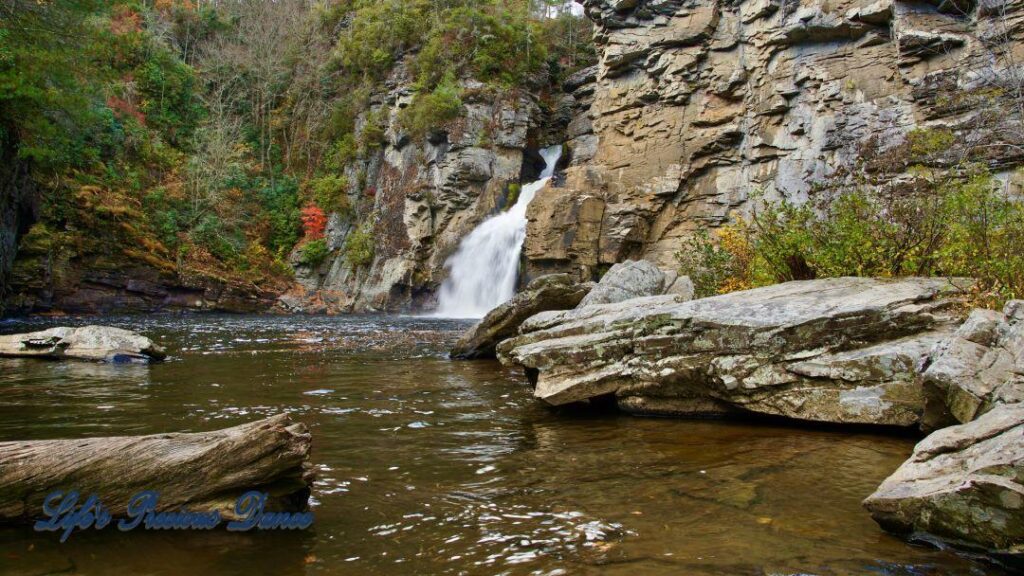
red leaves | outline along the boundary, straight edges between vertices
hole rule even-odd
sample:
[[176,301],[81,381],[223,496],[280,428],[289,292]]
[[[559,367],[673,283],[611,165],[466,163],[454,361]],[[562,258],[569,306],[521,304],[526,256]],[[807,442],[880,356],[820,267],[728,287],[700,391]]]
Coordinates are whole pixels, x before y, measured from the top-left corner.
[[301,210],[301,220],[303,225],[305,240],[311,241],[323,238],[327,223],[327,217],[323,210],[315,204],[310,203]]
[[115,114],[119,118],[131,117],[136,119],[140,124],[145,125],[146,118],[144,113],[139,110],[136,106],[127,100],[115,96],[111,96],[107,98],[106,104]]

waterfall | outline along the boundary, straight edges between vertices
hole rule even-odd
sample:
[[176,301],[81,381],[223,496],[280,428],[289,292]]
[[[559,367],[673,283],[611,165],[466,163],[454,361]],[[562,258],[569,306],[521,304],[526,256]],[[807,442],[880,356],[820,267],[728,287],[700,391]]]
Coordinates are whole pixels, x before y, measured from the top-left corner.
[[440,291],[437,316],[457,318],[481,318],[494,308],[510,299],[514,295],[522,246],[526,235],[526,210],[533,197],[551,179],[561,154],[561,145],[544,149],[539,152],[546,163],[540,179],[523,186],[515,204],[508,210],[485,220],[464,239],[455,254],[445,263],[450,272]]

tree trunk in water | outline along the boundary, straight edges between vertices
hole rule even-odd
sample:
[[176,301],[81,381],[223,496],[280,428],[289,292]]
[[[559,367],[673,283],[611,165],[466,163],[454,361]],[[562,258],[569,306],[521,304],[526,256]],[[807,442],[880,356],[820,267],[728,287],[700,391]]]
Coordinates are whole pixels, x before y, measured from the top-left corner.
[[237,497],[253,489],[270,494],[265,510],[297,512],[307,508],[313,473],[308,457],[312,438],[304,424],[292,422],[287,414],[282,414],[260,421],[213,432],[160,434],[147,436],[0,442],[0,523],[27,522],[44,516],[42,509],[45,496],[56,490],[79,491],[79,504],[94,493],[114,517],[123,516],[129,499],[138,492],[152,490],[159,493],[158,511],[177,510],[184,506],[193,511],[220,511],[223,519],[236,519],[234,507]]

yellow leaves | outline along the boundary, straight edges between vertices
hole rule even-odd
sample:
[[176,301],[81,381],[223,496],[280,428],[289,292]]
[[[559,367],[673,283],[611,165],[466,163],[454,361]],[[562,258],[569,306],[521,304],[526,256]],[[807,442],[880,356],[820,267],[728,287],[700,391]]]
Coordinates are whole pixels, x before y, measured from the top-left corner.
[[121,252],[129,258],[146,264],[158,270],[171,273],[175,272],[175,264],[166,259],[161,258],[152,253],[144,250],[140,250],[132,247],[124,247]]
[[754,288],[752,265],[755,258],[755,254],[750,225],[743,217],[739,216],[731,223],[716,230],[715,234],[720,248],[731,256],[731,275],[724,279],[718,288],[718,293],[722,294]]

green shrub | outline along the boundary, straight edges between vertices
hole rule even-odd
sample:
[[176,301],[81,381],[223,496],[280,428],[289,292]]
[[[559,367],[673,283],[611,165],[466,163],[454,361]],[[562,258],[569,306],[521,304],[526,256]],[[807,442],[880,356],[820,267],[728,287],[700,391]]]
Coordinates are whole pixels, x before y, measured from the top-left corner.
[[327,168],[337,171],[341,171],[358,157],[358,146],[354,134],[348,133],[343,136],[338,140],[328,149],[324,163]]
[[178,234],[187,229],[187,207],[184,202],[171,199],[163,188],[156,188],[148,193],[143,200],[143,207],[150,224],[163,244],[169,248],[175,248],[178,244]]
[[303,265],[311,267],[318,267],[326,258],[329,252],[326,240],[321,238],[316,240],[311,241],[304,244],[299,248],[299,262]]
[[430,0],[353,0],[349,2],[351,20],[335,47],[335,60],[345,72],[352,76],[367,76],[374,79],[381,79],[393,66],[396,56],[409,47],[420,42],[425,31],[432,21],[430,13],[432,7]]
[[521,184],[517,182],[508,183],[508,190],[506,198],[505,209],[507,210],[513,207],[518,200],[522,190]]
[[694,285],[696,297],[701,298],[713,296],[722,292],[724,287],[729,279],[738,277],[743,273],[738,268],[737,257],[731,252],[713,241],[706,230],[700,230],[693,236],[687,239],[682,249],[677,252],[675,256],[679,266],[680,275],[689,275]]
[[837,193],[817,210],[784,202],[767,205],[756,211],[749,222],[741,218],[715,232],[718,240],[713,242],[706,232],[697,233],[676,256],[681,273],[690,275],[700,296],[704,296],[790,280],[846,276],[883,277],[922,276],[967,277],[978,279],[976,305],[998,307],[1007,300],[1024,297],[1024,202],[1004,192],[999,181],[981,166],[963,166],[956,170],[919,175],[914,183],[884,187],[854,187]]
[[359,141],[359,148],[365,152],[376,150],[381,148],[386,141],[386,130],[389,113],[389,108],[383,107],[376,111],[368,114],[366,122],[360,134]]
[[459,116],[462,111],[462,101],[460,95],[460,90],[453,76],[449,75],[431,92],[418,94],[411,105],[402,111],[400,118],[402,124],[415,138],[422,138],[431,130],[439,128]]
[[203,216],[190,232],[190,237],[194,243],[205,248],[218,259],[226,261],[235,259],[245,247],[245,239],[238,232],[225,225],[222,219],[212,213]]
[[336,212],[346,217],[351,215],[352,209],[348,197],[350,186],[346,176],[330,174],[310,180],[310,186],[316,204],[328,212]]
[[274,254],[284,254],[291,250],[299,239],[301,227],[297,180],[291,177],[278,176],[274,178],[259,178],[250,185],[255,191],[261,207],[269,224],[269,236],[267,240],[267,246]]
[[344,244],[344,249],[346,260],[354,270],[371,264],[374,258],[374,239],[371,227],[365,224],[349,232]]
[[430,89],[443,82],[447,75],[460,76],[467,73],[477,79],[502,87],[521,87],[531,74],[541,69],[548,57],[547,45],[541,39],[544,22],[529,18],[529,6],[524,3],[483,1],[450,9],[443,20],[431,28],[415,62],[415,70],[422,88]]

